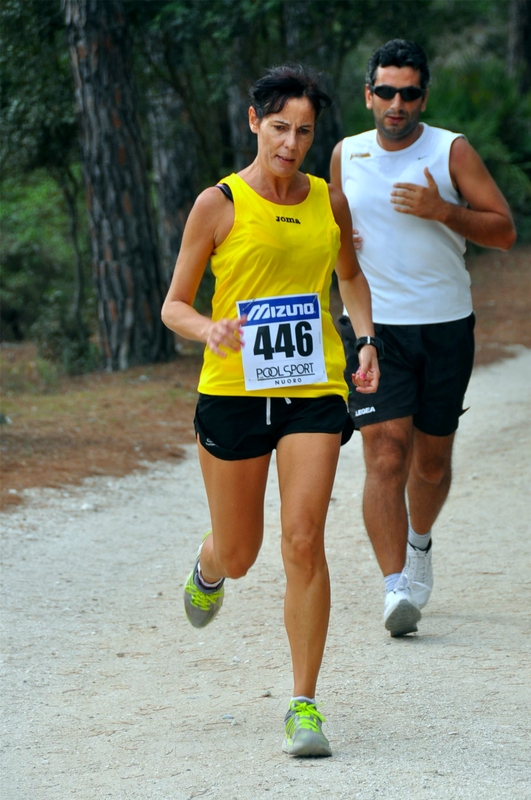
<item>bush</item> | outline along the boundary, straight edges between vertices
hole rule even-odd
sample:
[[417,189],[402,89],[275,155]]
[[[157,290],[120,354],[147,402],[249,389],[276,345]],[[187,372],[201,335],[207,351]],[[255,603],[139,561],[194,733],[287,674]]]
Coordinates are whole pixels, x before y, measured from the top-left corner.
[[[0,217],[3,236],[0,248],[0,289],[2,293],[2,305],[0,311],[0,341],[21,341],[32,339],[38,346],[39,356],[52,362],[60,371],[73,375],[99,367],[100,359],[98,348],[90,339],[90,329],[95,327],[94,297],[91,291],[83,309],[83,322],[73,320],[71,305],[75,279],[72,243],[69,233],[69,221],[61,191],[45,172],[36,171],[30,175],[6,178],[2,183],[2,205]],[[81,237],[83,262],[88,263],[86,234]],[[85,279],[90,286],[88,274]]]
[[71,375],[81,374],[97,369],[101,363],[101,355],[99,349],[90,339],[87,327],[83,322],[79,323],[74,320],[68,310],[65,296],[59,291],[55,291],[48,299],[44,309],[37,320],[32,326],[30,332],[31,338],[37,345],[37,352],[40,357],[57,365],[61,372]]
[[31,327],[38,318],[42,310],[43,299],[51,285],[61,280],[61,270],[59,265],[43,251],[37,243],[24,242],[15,244],[9,251],[0,252],[0,291],[2,295],[2,304],[0,308],[0,341],[21,341],[29,337]]

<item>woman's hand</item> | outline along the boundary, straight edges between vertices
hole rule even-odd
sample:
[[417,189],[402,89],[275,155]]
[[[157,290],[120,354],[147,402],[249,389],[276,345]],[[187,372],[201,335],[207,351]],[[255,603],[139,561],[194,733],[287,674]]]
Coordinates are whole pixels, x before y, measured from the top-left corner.
[[226,358],[227,353],[220,348],[222,347],[238,352],[244,345],[243,336],[243,326],[246,320],[246,316],[242,316],[237,319],[223,319],[216,321],[212,321],[207,334],[206,345],[211,351],[222,358]]
[[368,344],[360,348],[358,355],[360,365],[356,373],[352,375],[352,380],[357,392],[366,394],[376,392],[378,387],[380,374],[376,348],[372,345]]
[[352,233],[352,237],[355,250],[360,250],[362,246],[363,240],[362,236],[360,235],[358,230],[357,229],[353,229]]

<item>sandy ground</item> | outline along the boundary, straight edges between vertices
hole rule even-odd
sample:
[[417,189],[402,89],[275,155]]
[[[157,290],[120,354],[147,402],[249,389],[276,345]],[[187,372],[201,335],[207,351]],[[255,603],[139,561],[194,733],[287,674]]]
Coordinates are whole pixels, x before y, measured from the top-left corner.
[[292,688],[288,647],[282,621],[283,575],[279,551],[278,504],[274,469],[267,494],[266,537],[258,562],[246,578],[227,585],[225,606],[213,625],[200,632],[187,625],[182,609],[182,583],[192,565],[201,534],[208,526],[208,514],[194,447],[187,447],[187,458],[174,465],[162,464],[121,479],[92,479],[72,490],[31,490],[29,503],[3,517],[3,779],[2,800],[130,800],[190,800],[195,797],[234,800],[274,797],[385,800],[529,800],[531,793],[531,644],[530,441],[531,351],[520,348],[517,358],[475,370],[468,396],[469,412],[463,417],[456,448],[454,486],[434,534],[435,590],[415,636],[391,640],[381,624],[383,585],[361,521],[360,504],[364,472],[358,435],[343,449],[326,533],[333,594],[331,621],[318,695],[335,758],[298,760],[281,753],[282,722]]

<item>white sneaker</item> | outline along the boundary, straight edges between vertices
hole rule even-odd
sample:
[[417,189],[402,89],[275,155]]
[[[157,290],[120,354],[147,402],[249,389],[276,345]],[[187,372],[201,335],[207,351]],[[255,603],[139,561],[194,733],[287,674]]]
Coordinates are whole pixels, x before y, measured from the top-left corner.
[[415,547],[408,542],[407,547],[405,567],[403,571],[407,576],[410,586],[413,599],[420,609],[424,608],[428,602],[432,591],[434,582],[432,564],[432,540],[430,540],[427,550],[421,550]]
[[390,631],[390,636],[395,637],[418,631],[417,624],[421,617],[421,613],[419,608],[412,595],[411,588],[406,574],[403,572],[400,578],[394,589],[386,594],[383,619],[385,628]]

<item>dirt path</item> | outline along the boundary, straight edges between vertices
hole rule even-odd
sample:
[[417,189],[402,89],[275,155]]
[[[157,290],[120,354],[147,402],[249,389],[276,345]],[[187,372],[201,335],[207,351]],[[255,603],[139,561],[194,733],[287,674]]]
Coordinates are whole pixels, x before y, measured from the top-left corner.
[[436,586],[417,636],[392,641],[381,626],[382,584],[361,520],[360,505],[363,470],[358,436],[343,450],[329,518],[327,540],[333,592],[331,625],[318,693],[335,757],[324,761],[290,759],[281,752],[282,721],[291,690],[289,653],[282,622],[283,577],[279,551],[278,504],[273,473],[267,498],[266,539],[257,564],[245,580],[229,583],[224,609],[210,628],[198,632],[185,623],[180,586],[192,563],[200,534],[209,522],[194,448],[184,461],[120,479],[96,479],[70,491],[34,490],[28,505],[3,517],[3,698],[5,703],[2,800],[187,800],[193,798],[258,799],[274,797],[385,800],[528,800],[531,796],[531,640],[530,445],[531,351],[523,349],[516,359],[476,370],[468,396],[471,411],[464,416],[458,437],[453,491],[437,526],[434,545]]

